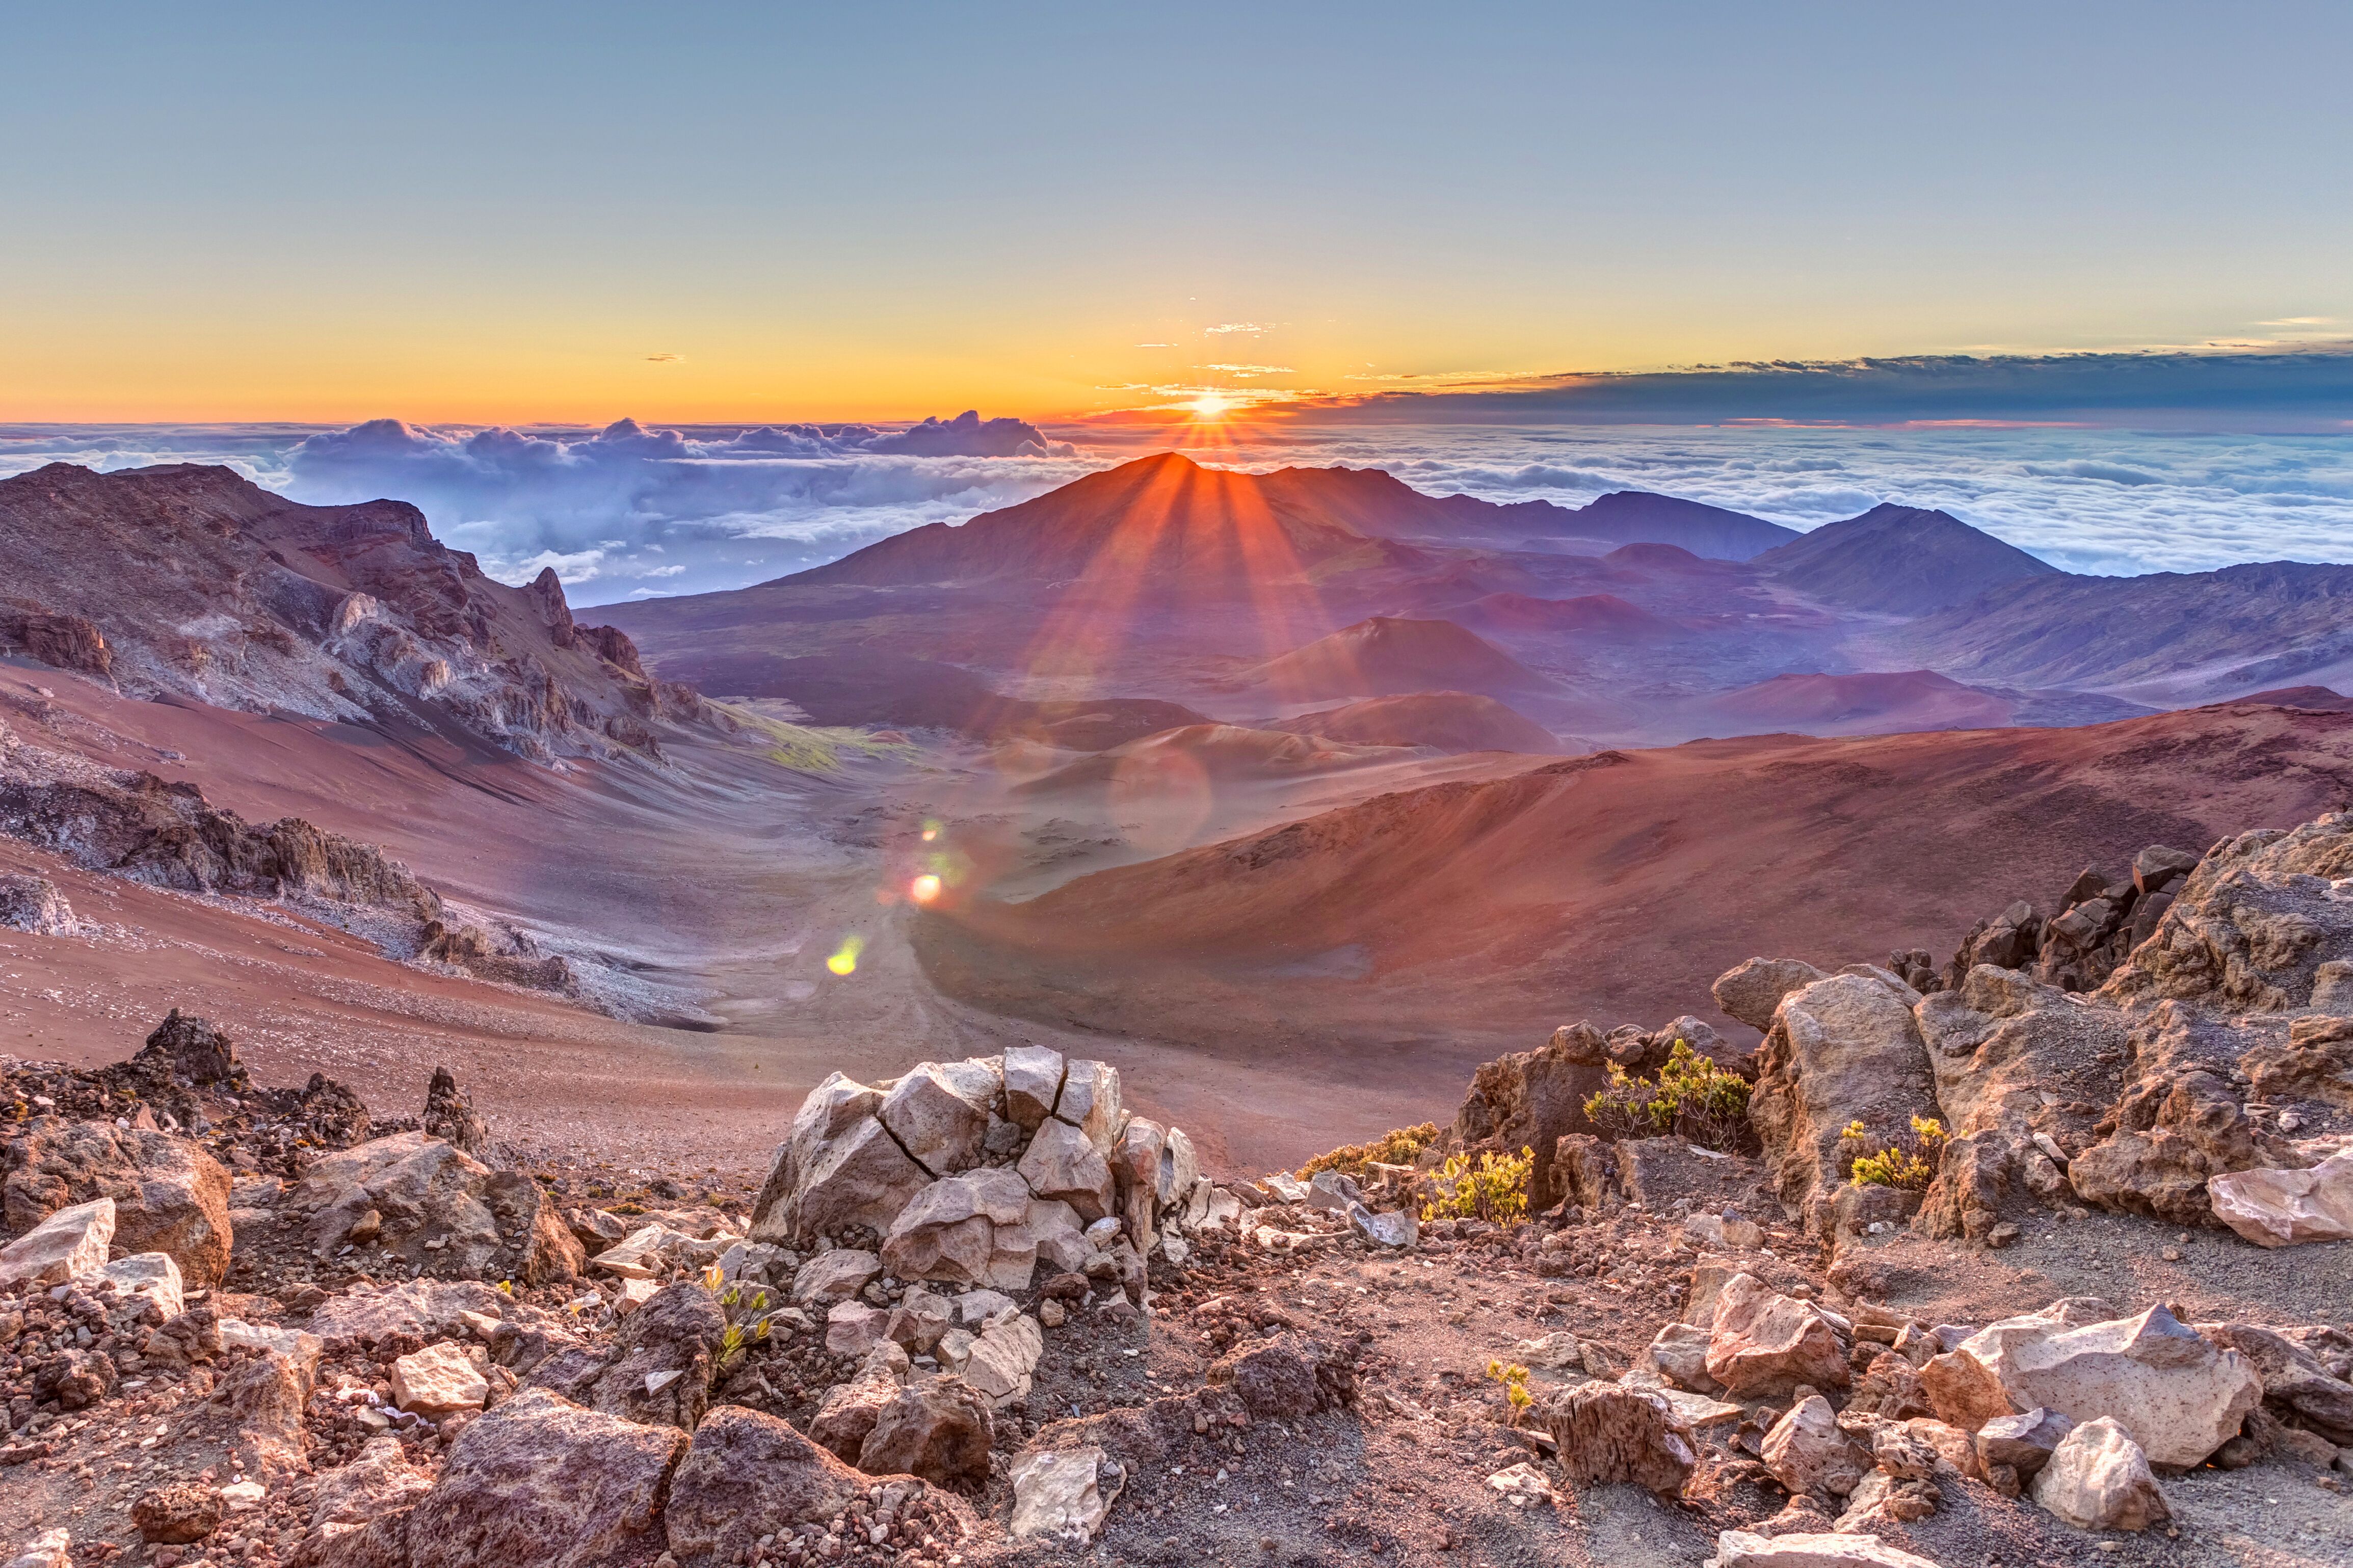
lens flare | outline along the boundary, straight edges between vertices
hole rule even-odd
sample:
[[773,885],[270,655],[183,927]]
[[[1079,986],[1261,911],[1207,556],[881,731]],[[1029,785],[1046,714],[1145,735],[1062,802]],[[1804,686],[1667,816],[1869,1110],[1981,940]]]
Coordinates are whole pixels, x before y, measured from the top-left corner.
[[919,905],[928,905],[939,897],[943,888],[942,879],[936,875],[926,873],[914,878],[909,885],[909,897]]
[[934,842],[940,837],[942,831],[941,824],[934,821],[926,821],[921,831],[921,840],[926,844]]
[[826,967],[836,976],[848,976],[854,973],[864,944],[861,937],[853,933],[845,937],[839,946],[826,961]]

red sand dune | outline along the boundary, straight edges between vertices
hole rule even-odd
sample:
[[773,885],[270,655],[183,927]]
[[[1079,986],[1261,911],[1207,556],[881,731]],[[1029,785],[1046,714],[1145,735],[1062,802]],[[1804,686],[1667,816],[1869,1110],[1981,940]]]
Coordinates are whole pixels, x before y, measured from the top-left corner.
[[1911,731],[2000,728],[2011,722],[2014,705],[1997,695],[1967,686],[1929,670],[1831,675],[1819,673],[1784,674],[1746,688],[1696,700],[1683,710],[1694,723],[1726,725],[1728,733],[1760,733],[1781,730],[1817,735],[1885,733]]
[[1373,699],[1273,723],[1267,727],[1358,745],[1388,747],[1428,747],[1457,753],[1489,750],[1545,754],[1569,752],[1554,733],[1494,698],[1458,691],[1437,691]]
[[1490,694],[1546,690],[1552,683],[1468,630],[1450,621],[1374,616],[1276,658],[1250,674],[1287,701],[1402,694],[1437,689],[1459,689]]
[[2020,896],[2048,903],[2088,861],[2118,872],[2138,848],[2159,842],[2200,852],[2225,833],[2297,822],[2340,805],[2353,787],[2353,715],[2233,705],[2073,730],[2003,730],[1831,740],[1776,736],[1582,757],[1493,782],[1448,784],[1368,800],[1259,835],[1083,878],[1021,907],[982,904],[926,920],[917,947],[934,981],[950,993],[1026,1016],[1249,1054],[1424,1052],[1467,1063],[1583,1016],[1609,1026],[1704,1009],[1711,979],[1751,953],[1799,956],[1831,967],[1918,945],[1947,955],[1974,920]]

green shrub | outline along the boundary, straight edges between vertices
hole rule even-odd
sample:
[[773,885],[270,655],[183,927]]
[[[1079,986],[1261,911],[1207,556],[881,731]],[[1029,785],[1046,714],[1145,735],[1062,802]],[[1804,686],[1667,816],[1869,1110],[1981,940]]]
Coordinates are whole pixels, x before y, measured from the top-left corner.
[[771,1301],[766,1289],[726,1282],[717,1264],[706,1266],[702,1281],[718,1300],[726,1321],[715,1362],[715,1372],[723,1374],[740,1362],[751,1346],[766,1342],[770,1329],[766,1315]]
[[1424,1180],[1428,1198],[1420,1215],[1426,1222],[1441,1218],[1474,1218],[1503,1226],[1526,1215],[1528,1188],[1533,1168],[1533,1151],[1525,1147],[1515,1155],[1481,1154],[1475,1163],[1464,1155],[1450,1156],[1438,1170]]
[[1440,1136],[1436,1123],[1425,1123],[1416,1127],[1393,1130],[1366,1143],[1344,1146],[1311,1159],[1298,1170],[1299,1178],[1305,1181],[1323,1170],[1333,1170],[1362,1181],[1370,1163],[1409,1165]]
[[1841,1131],[1841,1153],[1855,1185],[1874,1184],[1910,1190],[1924,1190],[1931,1184],[1948,1137],[1939,1120],[1916,1116],[1910,1118],[1911,1131],[1873,1152],[1869,1151],[1870,1134],[1861,1120],[1852,1121]]
[[1729,1150],[1738,1144],[1744,1130],[1751,1085],[1678,1039],[1653,1080],[1629,1074],[1618,1064],[1609,1064],[1608,1085],[1584,1100],[1586,1116],[1605,1131],[1619,1138],[1676,1135],[1710,1149]]

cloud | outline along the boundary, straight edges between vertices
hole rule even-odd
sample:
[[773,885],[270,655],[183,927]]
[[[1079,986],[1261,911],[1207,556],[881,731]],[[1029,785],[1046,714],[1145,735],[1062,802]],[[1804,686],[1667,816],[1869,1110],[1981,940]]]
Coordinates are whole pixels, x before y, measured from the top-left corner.
[[1250,335],[1261,334],[1271,330],[1270,326],[1250,322],[1230,322],[1213,325],[1202,329],[1206,333],[1213,335],[1244,334]]
[[2277,343],[2242,345],[2232,352],[2180,351],[2029,355],[1944,355],[1847,361],[1746,363],[1655,372],[1554,375],[1476,390],[1382,392],[1303,404],[1298,416],[1322,422],[1659,425],[1710,425],[1746,420],[1837,425],[1997,423],[2212,431],[2353,433],[2353,342],[2282,348]]
[[662,353],[646,356],[649,363],[681,363],[686,362],[686,356],[681,353]]
[[1288,375],[1297,373],[1290,367],[1238,363],[1211,363],[1199,367],[1247,378],[1264,375]]

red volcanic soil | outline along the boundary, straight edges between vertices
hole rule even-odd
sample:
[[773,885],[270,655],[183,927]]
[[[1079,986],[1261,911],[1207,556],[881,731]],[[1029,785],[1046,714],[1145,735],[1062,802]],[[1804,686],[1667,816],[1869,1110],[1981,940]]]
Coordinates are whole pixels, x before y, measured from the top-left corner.
[[2353,700],[2326,686],[2308,685],[2288,688],[2275,689],[2251,694],[2236,700],[2242,703],[2262,703],[2328,711],[2353,711]]
[[1553,732],[1493,698],[1457,691],[1437,691],[1374,699],[1271,724],[1266,727],[1358,745],[1428,747],[1452,752],[1499,751],[1546,754],[1567,751]]
[[1376,798],[1251,837],[1085,877],[1018,907],[984,903],[926,918],[915,939],[928,973],[947,993],[1023,1016],[1186,1043],[1257,1061],[1327,1062],[1335,1050],[1394,1066],[1403,1052],[1434,1079],[1584,1016],[1606,1026],[1706,1011],[1715,976],[1750,954],[1797,956],[1831,968],[1920,945],[1944,957],[1974,921],[2016,897],[2047,904],[2087,862],[2118,874],[2139,847],[2163,843],[2200,852],[2225,833],[2296,823],[2341,804],[2353,785],[2353,715],[2233,705],[2073,730],[2009,730],[1829,740],[1776,736],[1582,757],[1496,781],[1447,784]]
[[1695,700],[1683,710],[1694,724],[1723,722],[1740,734],[1785,730],[1820,736],[1916,731],[2000,728],[2011,722],[2015,705],[2002,698],[1962,684],[1929,670],[1837,675],[1812,673],[1782,675],[1746,688]]
[[1435,689],[1457,689],[1485,693],[1547,690],[1552,683],[1468,630],[1450,621],[1374,616],[1271,660],[1251,672],[1251,679],[1287,700],[1400,694]]
[[1610,594],[1592,594],[1567,599],[1546,599],[1516,593],[1498,593],[1486,595],[1470,605],[1465,613],[1481,623],[1500,629],[1520,631],[1570,631],[1601,633],[1620,637],[1654,637],[1671,635],[1677,629],[1672,622]]

